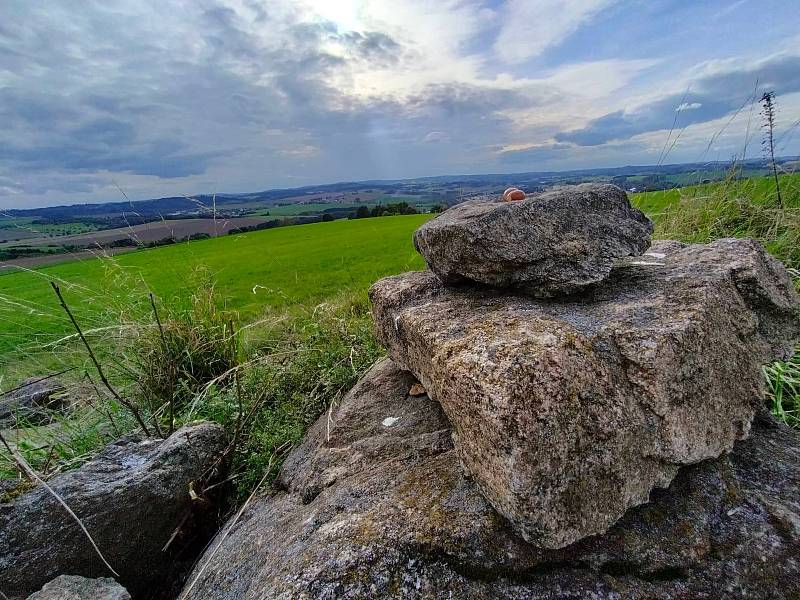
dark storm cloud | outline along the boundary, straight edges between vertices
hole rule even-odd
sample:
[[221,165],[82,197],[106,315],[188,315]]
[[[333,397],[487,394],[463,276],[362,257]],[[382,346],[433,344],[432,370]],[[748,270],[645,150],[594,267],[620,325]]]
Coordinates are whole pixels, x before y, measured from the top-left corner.
[[730,69],[702,76],[694,82],[686,93],[673,94],[644,105],[631,112],[619,111],[607,114],[593,121],[586,128],[560,133],[555,136],[555,140],[585,146],[597,146],[612,140],[627,139],[639,134],[672,128],[674,122],[680,127],[711,121],[724,116],[738,109],[750,98],[757,81],[759,90],[771,89],[780,95],[800,91],[800,56],[778,55],[755,65],[744,66],[738,69]]
[[66,141],[56,145],[41,144],[32,147],[12,146],[0,146],[0,161],[8,161],[16,165],[21,171],[60,169],[81,172],[99,171],[126,172],[141,175],[150,175],[163,178],[180,177],[204,173],[210,159],[216,156],[214,152],[201,154],[188,152],[180,141],[164,139],[141,144],[118,147],[101,137],[107,133],[112,140],[115,132],[98,132],[101,138],[94,140],[77,139],[71,143]]
[[[1,65],[15,76],[11,84],[0,88],[0,119],[6,126],[0,133],[0,169],[10,173],[110,171],[172,179],[205,173],[212,159],[237,156],[273,140],[267,132],[277,129],[352,137],[368,132],[385,103],[340,105],[341,92],[326,83],[331,73],[352,61],[391,65],[402,51],[399,44],[386,34],[369,31],[340,35],[331,23],[289,23],[276,33],[281,43],[268,46],[246,31],[241,17],[233,10],[218,6],[199,13],[194,55],[169,51],[169,40],[144,35],[132,22],[131,32],[107,31],[96,25],[103,20],[102,10],[72,24],[88,28],[71,37],[51,22],[58,17],[41,7],[29,18],[34,27],[0,29],[0,54],[14,57]],[[324,42],[340,41],[348,54],[338,57],[322,50]],[[42,176],[40,180],[61,186],[64,178]],[[45,48],[47,30],[52,29],[51,42],[62,50]],[[80,69],[73,71],[75,54],[85,57]],[[280,147],[259,149],[267,155],[281,151]],[[27,191],[33,192],[32,177],[25,177]],[[22,24],[27,7],[15,17]],[[25,38],[12,33],[27,30]]]

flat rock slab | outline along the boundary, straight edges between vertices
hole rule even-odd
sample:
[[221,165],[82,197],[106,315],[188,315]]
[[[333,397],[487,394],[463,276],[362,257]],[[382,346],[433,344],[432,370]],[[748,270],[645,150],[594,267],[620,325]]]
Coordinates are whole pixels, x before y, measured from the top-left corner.
[[78,576],[62,575],[47,584],[39,591],[29,596],[26,600],[131,600],[130,594],[114,580],[109,578],[103,578],[91,579]]
[[379,281],[370,289],[377,335],[397,364],[413,373],[453,422],[456,448],[465,468],[494,507],[530,542],[553,549],[605,531],[631,507],[648,501],[652,488],[668,486],[680,467],[728,453],[736,440],[746,438],[754,411],[763,397],[762,364],[790,355],[800,332],[800,303],[784,267],[754,241],[726,239],[711,244],[686,246],[673,242],[655,243],[649,253],[616,268],[608,279],[580,297],[561,301],[548,301],[478,289],[447,287],[430,271],[409,273]]
[[[95,458],[77,470],[61,474],[48,481],[49,485],[79,517],[107,560],[120,575],[120,580],[133,595],[150,593],[170,571],[172,554],[179,544],[175,544],[169,552],[162,551],[177,529],[192,512],[190,485],[211,475],[213,466],[226,446],[226,437],[222,426],[209,423],[199,423],[181,428],[165,440],[139,440],[128,438],[110,444]],[[0,591],[11,598],[26,597],[59,575],[66,574],[95,578],[110,575],[79,526],[50,493],[40,486],[7,504],[0,504]]]
[[563,187],[529,197],[519,202],[468,201],[451,208],[418,229],[414,235],[414,244],[432,270],[446,283],[470,281],[500,288],[512,288],[537,297],[548,297],[572,293],[605,279],[617,258],[642,254],[649,246],[653,225],[642,212],[631,206],[624,189],[608,184],[584,184],[576,186]]
[[407,395],[413,377],[386,360],[373,368],[330,414],[323,415],[302,445],[288,457],[280,482],[283,489],[256,498],[237,521],[224,529],[199,561],[184,600],[343,599],[466,599],[541,600],[554,598],[628,600],[711,598],[795,599],[800,596],[800,435],[766,417],[755,422],[750,439],[737,443],[731,455],[681,469],[668,490],[657,492],[649,504],[632,509],[608,532],[560,550],[536,549],[514,533],[464,474],[451,441],[450,426],[437,401]]

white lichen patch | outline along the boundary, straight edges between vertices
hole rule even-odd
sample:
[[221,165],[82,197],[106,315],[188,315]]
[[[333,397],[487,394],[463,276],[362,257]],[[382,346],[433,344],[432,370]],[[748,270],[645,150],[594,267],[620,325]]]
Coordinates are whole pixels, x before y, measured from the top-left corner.
[[390,427],[394,426],[396,422],[401,418],[398,417],[387,417],[382,421],[382,425],[385,427]]

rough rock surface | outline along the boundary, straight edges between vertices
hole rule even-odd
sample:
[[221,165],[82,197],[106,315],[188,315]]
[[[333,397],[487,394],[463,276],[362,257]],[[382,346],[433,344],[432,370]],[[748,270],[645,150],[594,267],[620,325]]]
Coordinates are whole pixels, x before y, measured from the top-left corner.
[[414,378],[387,360],[376,365],[329,416],[324,415],[286,462],[280,481],[284,489],[255,499],[228,533],[222,533],[200,560],[184,598],[195,600],[334,599],[400,598],[542,600],[556,598],[632,599],[759,598],[800,598],[800,435],[767,417],[757,419],[748,440],[738,442],[732,454],[682,469],[667,490],[655,491],[649,504],[632,509],[608,532],[560,550],[546,550],[527,544],[501,519],[463,472],[451,442],[449,426],[439,404],[424,396],[416,398],[406,395]]
[[[135,596],[149,590],[165,576],[170,567],[170,554],[161,551],[191,509],[190,483],[201,479],[225,447],[225,433],[220,425],[200,423],[181,428],[166,440],[144,440],[124,439],[110,445],[94,459],[77,470],[56,476],[48,482],[52,488],[80,518],[107,560],[120,575],[119,581]],[[110,576],[109,572],[96,555],[81,529],[47,490],[39,487],[6,504],[0,505],[0,590],[11,598],[29,595],[57,576],[67,574],[89,577]]]
[[553,190],[516,202],[469,201],[451,208],[418,229],[413,236],[415,245],[433,271],[447,283],[458,283],[466,280],[502,288],[514,288],[541,298],[572,293],[604,279],[618,258],[642,254],[649,245],[653,226],[643,213],[630,205],[624,190],[609,184],[583,184]]
[[49,419],[49,410],[62,409],[65,403],[62,398],[64,390],[63,384],[52,378],[44,379],[37,378],[27,380],[14,391],[0,396],[0,428],[16,426],[18,419],[33,423],[40,423]]
[[431,271],[406,274],[377,281],[370,291],[378,336],[398,365],[413,372],[453,423],[459,457],[489,501],[528,541],[546,547],[560,547],[609,528],[630,507],[646,502],[652,488],[667,486],[681,466],[728,453],[735,441],[745,437],[762,392],[761,364],[789,355],[800,332],[800,303],[784,267],[752,240],[719,240],[707,246],[655,243],[650,253],[616,268],[608,279],[580,297],[555,302],[498,293],[490,290],[446,287]]
[[110,578],[89,579],[80,576],[62,575],[47,584],[39,591],[29,596],[27,600],[131,600],[130,594],[114,580]]

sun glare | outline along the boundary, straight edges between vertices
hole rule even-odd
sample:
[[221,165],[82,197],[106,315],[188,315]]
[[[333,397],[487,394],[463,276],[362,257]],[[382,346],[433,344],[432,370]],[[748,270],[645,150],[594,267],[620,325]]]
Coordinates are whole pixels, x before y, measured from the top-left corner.
[[357,31],[363,28],[359,15],[361,2],[358,0],[309,0],[310,9],[319,17],[335,24],[340,32],[345,31]]

